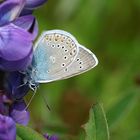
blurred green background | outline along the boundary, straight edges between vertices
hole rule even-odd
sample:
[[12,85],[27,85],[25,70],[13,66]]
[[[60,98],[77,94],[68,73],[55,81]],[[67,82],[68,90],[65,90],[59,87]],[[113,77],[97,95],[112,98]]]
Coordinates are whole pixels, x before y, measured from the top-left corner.
[[[110,131],[110,140],[140,140],[140,89],[139,91],[140,83],[140,0],[56,0],[49,0],[46,4],[38,9],[34,13],[38,20],[40,33],[45,30],[56,29],[63,29],[73,34],[78,40],[82,44],[93,51],[99,60],[98,66],[84,74],[65,80],[47,84],[41,84],[39,89],[30,107],[31,119],[30,125],[38,131],[42,133],[58,134],[61,140],[81,140],[84,133],[80,126],[87,121],[89,109],[91,105],[97,102],[101,102],[103,105],[106,113]],[[51,108],[50,112],[46,107],[43,98],[46,98],[48,103]]]

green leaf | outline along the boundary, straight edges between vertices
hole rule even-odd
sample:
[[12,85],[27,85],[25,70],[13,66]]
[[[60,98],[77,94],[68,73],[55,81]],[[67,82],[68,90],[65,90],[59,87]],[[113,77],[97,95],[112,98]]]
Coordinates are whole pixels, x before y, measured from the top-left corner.
[[20,138],[17,134],[16,136],[16,140],[22,140],[22,138]]
[[106,116],[107,116],[108,123],[109,127],[114,128],[119,122],[121,120],[125,117],[126,117],[127,114],[131,111],[134,106],[136,102],[137,97],[136,95],[137,91],[136,90],[132,91],[134,90],[128,92],[131,92],[129,93],[119,101],[112,107],[110,107],[112,108],[108,110],[110,111],[108,111]]
[[19,139],[19,137],[23,140],[44,140],[44,137],[32,129],[31,128],[20,125],[17,124],[16,126],[17,128],[17,134]]
[[136,134],[132,136],[127,140],[140,140],[140,133],[136,133]]
[[109,134],[107,122],[103,108],[101,104],[97,104],[90,109],[89,118],[88,122],[84,125],[84,128],[86,132],[86,139],[84,140],[109,140]]

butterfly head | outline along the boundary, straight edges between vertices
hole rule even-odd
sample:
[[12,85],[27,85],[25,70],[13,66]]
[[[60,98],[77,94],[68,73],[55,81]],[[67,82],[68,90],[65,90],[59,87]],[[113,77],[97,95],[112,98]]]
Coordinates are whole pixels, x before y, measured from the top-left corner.
[[40,84],[36,82],[34,78],[34,74],[35,72],[33,68],[34,67],[29,67],[26,72],[24,80],[24,84],[27,84],[30,88],[32,90],[35,92],[37,89],[39,85]]

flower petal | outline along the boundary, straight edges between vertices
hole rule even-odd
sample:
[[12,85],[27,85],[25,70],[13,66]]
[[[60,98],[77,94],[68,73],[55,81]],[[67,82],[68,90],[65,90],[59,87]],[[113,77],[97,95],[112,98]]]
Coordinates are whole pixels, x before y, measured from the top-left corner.
[[23,111],[13,110],[10,115],[16,123],[26,126],[28,125],[29,119],[29,112],[24,110]]
[[57,136],[55,135],[49,136],[47,133],[42,136],[44,136],[46,140],[59,140]]
[[47,139],[49,139],[49,137],[48,133],[47,133],[43,135],[45,139],[49,140]]
[[30,15],[28,15],[20,17],[13,22],[13,25],[14,23],[17,27],[18,26],[31,33],[33,37],[33,39],[35,39],[38,33],[38,25],[37,21],[34,16]]
[[33,56],[32,52],[33,51],[29,52],[29,54],[24,58],[20,60],[14,61],[6,60],[2,58],[0,58],[0,69],[4,71],[10,72],[15,71],[23,71],[27,69],[25,68],[27,68],[30,63],[31,65],[32,58],[32,54]]
[[1,26],[8,23],[12,21],[17,17],[18,17],[23,8],[25,4],[25,0],[6,0],[8,1],[4,1],[0,6],[0,26]]
[[20,16],[31,15],[33,12],[33,10],[24,8],[21,13]]
[[25,75],[19,72],[11,72],[9,73],[8,74],[5,81],[5,88],[7,92],[8,95],[14,100],[18,100],[22,98],[27,94],[29,90],[29,87],[26,83],[25,86],[23,82]]
[[4,114],[6,109],[5,108],[5,107],[2,96],[4,96],[0,94],[0,114]]
[[48,1],[46,0],[26,0],[25,8],[30,9],[36,8],[40,6],[46,2]]
[[0,140],[15,140],[16,138],[16,127],[15,123],[12,118],[5,116],[4,116],[0,114]]
[[54,135],[50,136],[48,140],[58,140],[58,137]]
[[10,71],[14,71],[25,70],[30,63],[31,63],[32,57],[32,42],[33,38],[31,34],[23,29],[13,24],[9,24],[9,25],[1,27],[0,30],[0,68],[1,70]]
[[25,102],[22,100],[23,101],[19,101],[14,103],[10,112],[10,115],[16,123],[18,123],[22,125],[26,125],[25,126],[28,124],[29,120],[29,112],[25,110],[26,106]]
[[29,53],[32,48],[33,47],[28,47],[32,45],[32,39],[33,41],[31,34],[30,34],[26,31],[21,28],[18,28],[20,27],[13,25],[15,24],[10,24],[6,26],[0,28],[0,57],[2,57],[6,59],[7,60],[11,60],[15,61],[23,58],[24,57]]

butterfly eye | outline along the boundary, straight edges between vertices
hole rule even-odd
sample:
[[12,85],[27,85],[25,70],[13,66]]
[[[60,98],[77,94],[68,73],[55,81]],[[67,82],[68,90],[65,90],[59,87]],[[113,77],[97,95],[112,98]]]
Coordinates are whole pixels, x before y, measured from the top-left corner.
[[65,48],[65,52],[68,52],[67,48],[66,50]]
[[80,61],[79,64],[82,64],[82,61]]

